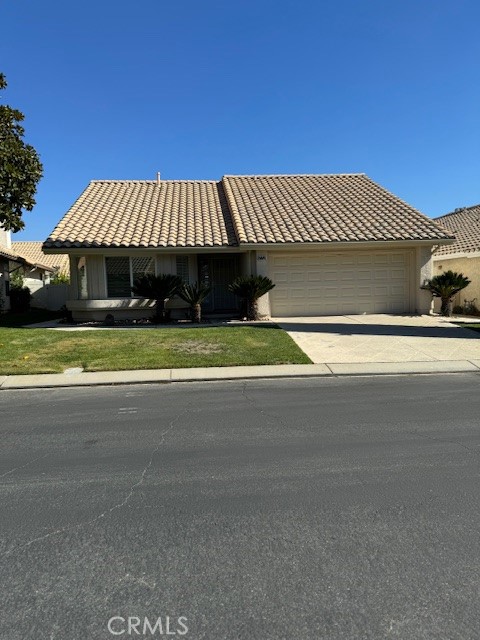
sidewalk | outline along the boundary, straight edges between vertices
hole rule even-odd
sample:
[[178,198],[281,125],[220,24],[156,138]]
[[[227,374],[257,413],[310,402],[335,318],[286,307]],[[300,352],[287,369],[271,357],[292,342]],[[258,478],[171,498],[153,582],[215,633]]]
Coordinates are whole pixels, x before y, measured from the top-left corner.
[[389,375],[480,372],[480,360],[448,360],[446,361],[435,361],[384,363],[377,362],[361,363],[347,363],[300,365],[281,365],[218,367],[126,371],[90,372],[67,371],[61,374],[45,374],[0,376],[0,390],[108,385],[207,381],[288,378],[327,377],[373,375]]

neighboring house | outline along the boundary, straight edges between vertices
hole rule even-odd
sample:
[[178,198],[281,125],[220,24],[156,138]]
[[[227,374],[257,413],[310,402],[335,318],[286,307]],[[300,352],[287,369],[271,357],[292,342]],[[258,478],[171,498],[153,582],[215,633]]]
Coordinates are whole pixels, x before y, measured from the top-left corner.
[[29,287],[32,293],[49,283],[52,276],[57,273],[69,277],[69,258],[67,254],[59,255],[47,255],[42,251],[42,241],[12,241],[12,250],[17,254],[23,257],[36,267],[24,269],[23,272],[25,286]]
[[54,270],[48,266],[40,264],[16,252],[11,241],[11,232],[0,228],[0,311],[6,311],[10,309],[10,274],[15,271],[19,270],[23,274],[32,272],[53,273]]
[[[238,274],[257,274],[269,276],[277,286],[261,301],[260,311],[265,316],[333,315],[338,314],[430,312],[430,295],[419,288],[431,275],[431,248],[454,239],[443,228],[362,174],[350,175],[226,176],[220,181],[180,180],[136,181],[92,181],[42,246],[46,254],[69,253],[73,299],[66,303],[76,319],[103,319],[108,312],[120,317],[138,317],[146,314],[152,303],[132,296],[132,280],[145,273],[177,273],[190,282],[199,280],[212,285],[212,291],[204,305],[205,313],[228,313],[236,310],[238,303],[227,286]],[[182,306],[181,301],[173,301],[174,309]]]
[[69,297],[70,286],[66,283],[58,284],[51,284],[51,278],[57,274],[69,277],[69,255],[47,255],[42,252],[42,241],[17,241],[12,243],[12,250],[27,261],[27,265],[20,268],[23,278],[24,286],[28,287],[32,295],[31,307],[44,308],[56,311],[63,307]]
[[469,207],[459,208],[448,214],[436,218],[435,222],[440,224],[457,238],[452,244],[438,247],[433,256],[433,275],[438,275],[448,270],[464,274],[471,280],[471,284],[456,296],[453,304],[462,304],[467,300],[476,300],[475,304],[480,308],[480,204]]

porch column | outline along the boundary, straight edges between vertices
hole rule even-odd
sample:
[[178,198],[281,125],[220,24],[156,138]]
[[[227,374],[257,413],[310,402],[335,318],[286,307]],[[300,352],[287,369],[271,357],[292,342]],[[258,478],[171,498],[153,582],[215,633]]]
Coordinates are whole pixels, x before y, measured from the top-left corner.
[[431,306],[432,298],[431,293],[420,288],[424,283],[432,277],[432,246],[422,246],[416,248],[415,257],[415,284],[416,290],[415,295],[416,307],[415,312],[421,314],[429,314],[431,311]]
[[[264,251],[256,251],[255,264],[256,262],[256,275],[268,277],[268,253]],[[269,293],[267,293],[258,300],[258,310],[260,318],[266,319],[270,318],[271,314],[270,301],[269,297]]]
[[69,300],[78,300],[79,298],[78,274],[77,269],[77,256],[69,254],[70,281],[69,296]]

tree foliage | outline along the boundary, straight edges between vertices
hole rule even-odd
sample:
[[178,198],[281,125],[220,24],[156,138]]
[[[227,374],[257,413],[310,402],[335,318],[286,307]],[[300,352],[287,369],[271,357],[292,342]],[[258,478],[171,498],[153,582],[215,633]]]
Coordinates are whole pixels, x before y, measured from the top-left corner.
[[452,300],[454,296],[469,285],[471,281],[461,273],[457,273],[449,270],[439,275],[435,276],[426,283],[422,288],[431,292],[433,296],[441,299],[441,315],[449,315],[449,304]]
[[[35,196],[37,185],[43,174],[43,168],[36,150],[30,145],[23,142],[24,128],[20,123],[24,120],[24,116],[21,112],[6,105],[0,105],[0,223],[6,230],[18,231],[24,228],[22,214],[24,210],[31,211],[35,204]],[[0,90],[5,89],[7,85],[5,76],[0,73]]]
[[245,315],[248,320],[258,320],[258,299],[273,289],[275,285],[269,278],[260,275],[252,276],[241,276],[235,279],[233,283],[228,286],[229,290],[242,300],[244,307]]

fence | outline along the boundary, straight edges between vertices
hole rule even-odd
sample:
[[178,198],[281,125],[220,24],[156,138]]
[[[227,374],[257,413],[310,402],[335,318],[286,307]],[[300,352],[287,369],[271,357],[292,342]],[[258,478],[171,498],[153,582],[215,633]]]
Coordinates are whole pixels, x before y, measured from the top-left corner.
[[46,309],[54,311],[59,310],[66,302],[69,298],[69,289],[70,285],[66,284],[61,284],[55,285],[47,284],[35,290],[31,289],[32,296],[31,305],[33,307]]

